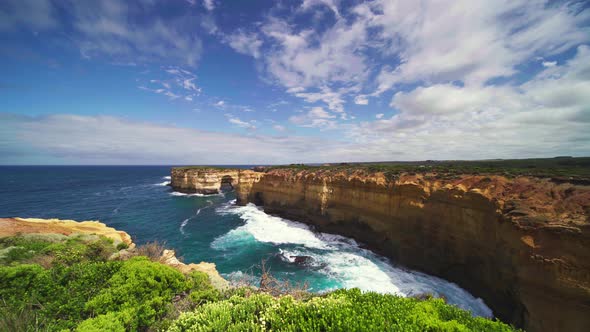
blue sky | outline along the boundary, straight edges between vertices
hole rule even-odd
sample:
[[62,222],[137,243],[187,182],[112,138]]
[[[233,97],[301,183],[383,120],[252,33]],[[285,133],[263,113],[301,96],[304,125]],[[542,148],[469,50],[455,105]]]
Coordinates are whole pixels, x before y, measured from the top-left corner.
[[0,100],[0,164],[255,164],[312,162],[549,157],[557,155],[590,156],[590,8],[585,1],[451,1],[380,0],[366,1],[319,0],[287,1],[155,0],[121,1],[7,0],[0,2]]

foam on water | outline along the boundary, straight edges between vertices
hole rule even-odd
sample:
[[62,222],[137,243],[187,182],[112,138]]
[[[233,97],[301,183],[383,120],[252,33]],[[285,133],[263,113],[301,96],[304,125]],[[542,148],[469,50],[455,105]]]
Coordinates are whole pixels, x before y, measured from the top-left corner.
[[268,215],[251,203],[246,206],[231,206],[225,205],[217,210],[222,213],[228,211],[238,214],[242,219],[246,221],[245,225],[241,226],[218,238],[218,242],[231,243],[232,238],[243,238],[245,234],[249,234],[254,237],[257,241],[278,244],[296,244],[311,248],[323,249],[327,249],[326,244],[312,233],[307,226],[303,224]]
[[170,181],[166,181],[159,183],[153,185],[160,186],[166,186],[170,185]]
[[162,179],[169,180],[171,180],[171,176],[166,176],[162,177]]
[[207,197],[216,196],[225,197],[225,195],[224,193],[212,194],[207,194],[207,195],[199,193],[189,193],[175,192],[175,191],[170,193],[171,196],[188,197]]
[[180,232],[184,235],[185,235],[184,228],[188,223],[188,221],[194,218],[199,215],[202,209],[198,209],[194,216],[184,219],[180,226]]
[[482,300],[476,298],[455,284],[442,279],[392,265],[389,260],[359,246],[353,239],[333,234],[315,233],[306,225],[266,214],[259,208],[252,204],[245,206],[235,206],[235,200],[216,209],[219,214],[236,213],[246,223],[213,240],[211,247],[218,250],[239,249],[254,245],[258,242],[277,244],[279,254],[282,260],[289,264],[295,264],[295,256],[306,256],[312,258],[304,264],[309,268],[323,274],[335,282],[330,284],[345,288],[358,288],[362,290],[396,294],[403,296],[426,294],[445,297],[447,301],[480,316],[492,317],[492,313]]

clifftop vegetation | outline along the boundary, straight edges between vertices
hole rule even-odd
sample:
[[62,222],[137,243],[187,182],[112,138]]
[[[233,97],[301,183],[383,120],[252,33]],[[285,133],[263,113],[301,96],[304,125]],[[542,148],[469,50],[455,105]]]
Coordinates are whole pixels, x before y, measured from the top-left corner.
[[212,286],[207,275],[196,271],[186,274],[159,262],[157,254],[152,255],[154,244],[147,248],[138,248],[124,260],[115,253],[126,245],[114,246],[112,240],[101,236],[71,236],[67,237],[18,235],[0,239],[0,330],[5,331],[211,331],[407,331],[513,331],[511,327],[499,322],[473,316],[468,312],[446,304],[440,299],[401,298],[396,296],[362,292],[357,289],[341,290],[326,294],[316,294],[284,291],[277,293],[270,291],[261,282],[261,288],[241,287],[219,291]]
[[522,176],[527,176],[545,178],[552,178],[558,181],[568,181],[590,183],[590,157],[557,157],[555,158],[480,160],[471,161],[461,160],[438,161],[430,160],[425,161],[397,162],[353,163],[340,163],[319,165],[309,164],[297,164],[273,166],[266,167],[266,171],[274,169],[315,170],[351,171],[382,172],[387,174],[396,175],[403,173],[435,173],[441,175],[451,175],[471,174],[476,175],[480,174],[501,175],[509,177]]

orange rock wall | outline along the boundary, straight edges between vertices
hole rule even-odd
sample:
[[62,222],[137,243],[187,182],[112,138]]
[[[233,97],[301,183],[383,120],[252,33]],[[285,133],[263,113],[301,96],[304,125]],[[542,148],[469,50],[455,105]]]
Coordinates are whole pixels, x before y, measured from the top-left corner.
[[240,170],[237,188],[238,204],[254,203],[263,206],[267,212],[314,225],[320,230],[350,236],[402,264],[453,281],[483,299],[500,319],[532,331],[590,331],[590,187],[553,183],[548,180],[521,177],[512,179],[496,176],[476,176],[468,175],[444,179],[433,174],[419,175],[404,175],[389,179],[383,173],[343,172],[329,170],[307,171],[276,169],[263,173]]

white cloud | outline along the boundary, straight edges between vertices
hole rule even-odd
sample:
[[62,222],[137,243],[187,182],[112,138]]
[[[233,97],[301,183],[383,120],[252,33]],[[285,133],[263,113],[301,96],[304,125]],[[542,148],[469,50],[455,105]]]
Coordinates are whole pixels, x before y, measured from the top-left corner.
[[82,56],[86,58],[99,57],[118,64],[134,64],[138,62],[152,62],[157,61],[170,64],[178,63],[192,67],[196,66],[202,51],[201,40],[197,34],[199,21],[187,15],[179,16],[161,15],[159,1],[130,2],[114,0],[92,1],[55,1],[9,0],[5,6],[0,7],[0,30],[13,30],[18,27],[23,27],[38,31],[53,31],[61,28],[61,34],[68,37],[64,41],[74,43],[79,49]]
[[268,72],[283,85],[288,88],[299,87],[323,86],[337,82],[346,83],[355,82],[365,76],[366,72],[365,60],[358,52],[365,41],[367,33],[365,23],[361,21],[348,25],[344,19],[338,19],[336,24],[321,34],[311,29],[296,30],[284,21],[277,18],[272,18],[263,26],[262,31],[276,46],[271,53],[266,54],[265,61]]
[[358,95],[360,96],[356,96],[354,100],[355,104],[360,105],[368,105],[369,103],[367,96],[363,95]]
[[251,130],[256,130],[255,122],[254,120],[248,121],[243,121],[240,119],[236,117],[228,116],[228,121],[233,124],[239,127],[244,128]]
[[273,124],[273,129],[277,131],[282,132],[286,131],[288,129],[285,126],[277,124],[275,124],[274,126]]
[[325,129],[335,129],[336,127],[335,116],[327,112],[321,107],[313,107],[308,112],[298,115],[292,116],[288,119],[292,123],[302,127],[318,128]]
[[545,67],[553,67],[558,63],[555,61],[543,61],[542,64]]
[[223,108],[225,105],[225,101],[221,100],[217,102],[216,101],[215,106],[216,106],[220,108]]
[[[461,0],[452,2],[401,0],[378,0],[340,8],[341,2],[326,0],[305,0],[293,16],[268,15],[266,20],[254,27],[259,27],[255,40],[263,40],[269,45],[264,50],[248,51],[241,47],[236,48],[243,53],[248,53],[260,59],[267,73],[290,93],[310,103],[323,102],[333,111],[342,111],[349,98],[364,105],[366,98],[358,97],[360,93],[378,95],[395,88],[395,84],[423,82],[427,85],[455,82],[461,82],[467,85],[481,85],[493,78],[510,76],[516,73],[518,65],[536,56],[555,55],[590,39],[590,29],[585,25],[590,18],[590,9],[571,3],[549,3],[542,1],[514,0],[487,1],[479,0]],[[335,13],[334,23],[301,26],[296,18],[320,7],[330,8]]]
[[363,123],[350,129],[352,137],[359,142],[392,146],[402,146],[413,153],[413,159],[484,158],[518,158],[540,156],[547,157],[566,154],[580,156],[590,154],[590,133],[587,129],[590,120],[590,47],[580,46],[575,57],[562,66],[549,67],[528,82],[518,86],[459,86],[448,84],[438,84],[427,87],[419,87],[409,92],[397,92],[390,103],[399,113],[387,119],[379,116],[377,121]]
[[582,25],[590,17],[590,11],[566,4],[549,5],[542,1],[517,0],[513,1],[476,1],[470,0],[447,2],[428,1],[424,2],[408,1],[384,1],[375,4],[374,8],[383,14],[371,14],[371,24],[383,28],[382,37],[389,43],[389,51],[401,59],[399,66],[382,69],[378,79],[379,85],[377,93],[381,93],[391,88],[396,83],[425,80],[433,83],[459,80],[468,84],[480,84],[491,78],[513,75],[517,65],[537,55],[545,55],[556,54],[580,43],[590,39],[590,31]]
[[226,134],[180,127],[159,125],[153,123],[132,121],[114,117],[103,116],[52,115],[40,117],[31,117],[4,113],[0,113],[0,122],[7,125],[6,130],[0,131],[0,141],[8,144],[0,144],[0,155],[2,155],[2,164],[28,164],[32,162],[50,164],[241,164],[260,164],[306,162],[332,162],[342,160],[360,161],[367,157],[377,161],[380,151],[371,151],[358,145],[308,137],[288,136],[275,137],[271,136]]
[[383,113],[379,113],[374,116],[378,119],[382,119],[384,115]]
[[[196,75],[190,71],[179,67],[169,67],[163,70],[163,71],[168,77],[164,79],[151,79],[139,86],[140,89],[166,95],[172,99],[176,99],[185,94],[184,101],[193,101],[193,98],[201,94],[201,88],[197,86],[195,82],[196,78]],[[153,87],[155,85],[160,86],[163,88]]]
[[224,36],[224,40],[231,47],[238,52],[246,55],[250,55],[256,58],[260,58],[260,49],[264,41],[255,34],[251,33],[247,33],[242,30],[238,30],[232,34]]
[[323,101],[328,107],[331,110],[338,113],[344,113],[344,102],[343,96],[346,92],[345,89],[337,90],[335,91],[325,86],[320,88],[320,90],[315,92],[297,92],[293,93],[295,96],[303,99],[309,103],[315,103],[319,101]]
[[304,0],[300,7],[303,10],[310,10],[314,8],[312,7],[323,5],[327,7],[338,17],[340,17],[340,14],[338,8],[337,1],[331,0]]
[[215,8],[215,1],[213,0],[203,0],[203,6],[209,11],[213,11]]

